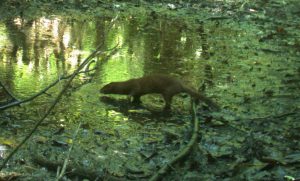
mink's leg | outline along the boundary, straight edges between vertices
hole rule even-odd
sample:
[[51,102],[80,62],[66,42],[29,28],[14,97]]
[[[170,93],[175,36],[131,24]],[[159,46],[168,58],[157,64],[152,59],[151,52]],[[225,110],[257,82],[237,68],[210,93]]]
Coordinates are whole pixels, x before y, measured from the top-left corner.
[[171,104],[173,95],[172,97],[172,95],[164,94],[163,95],[163,96],[165,103],[164,111],[170,111],[171,109]]
[[136,105],[141,104],[140,96],[141,97],[140,95],[134,95],[133,98],[132,104],[133,103],[134,104],[138,104]]

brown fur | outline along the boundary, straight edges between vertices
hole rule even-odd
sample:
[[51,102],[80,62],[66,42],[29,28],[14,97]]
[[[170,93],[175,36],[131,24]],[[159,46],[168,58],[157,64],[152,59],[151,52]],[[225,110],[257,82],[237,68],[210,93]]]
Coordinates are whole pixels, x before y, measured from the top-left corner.
[[165,110],[169,110],[171,105],[172,97],[177,94],[184,92],[189,94],[196,99],[204,101],[205,103],[214,108],[219,108],[213,101],[190,88],[186,86],[178,79],[171,77],[167,75],[158,74],[155,74],[120,82],[112,82],[104,86],[100,91],[101,93],[108,94],[114,94],[129,95],[133,97],[133,103],[140,103],[140,97],[146,94],[157,93],[162,95],[164,99],[165,103]]

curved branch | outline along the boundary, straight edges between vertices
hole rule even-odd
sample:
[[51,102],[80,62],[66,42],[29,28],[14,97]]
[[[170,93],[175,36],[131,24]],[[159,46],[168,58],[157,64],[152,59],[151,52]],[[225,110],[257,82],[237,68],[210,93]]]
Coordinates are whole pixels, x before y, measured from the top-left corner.
[[94,55],[102,46],[104,44],[100,44],[94,52],[88,57],[85,60],[74,72],[70,77],[63,88],[58,95],[54,101],[44,115],[35,125],[31,132],[24,138],[20,144],[16,146],[16,147],[7,157],[3,162],[0,168],[0,171],[4,168],[6,164],[9,160],[18,150],[33,134],[37,129],[40,125],[51,112],[58,102],[59,102],[63,95],[69,87],[72,81],[75,77],[80,71],[89,61]]
[[4,85],[4,83],[3,85],[1,81],[0,80],[0,85],[3,89],[9,96],[13,98],[14,102],[15,100],[19,100],[18,99],[14,97],[14,96]]
[[[62,80],[68,79],[73,76],[71,75],[73,74],[66,76],[64,76],[60,77],[45,88],[43,89],[39,92],[32,96],[28,98],[23,100],[19,100],[13,97],[12,94],[10,94],[8,90],[4,88],[14,99],[14,101],[2,106],[0,106],[0,111],[3,110],[7,109],[11,107],[18,106],[24,103],[31,101],[41,95],[46,93],[49,89],[53,87]],[[95,70],[97,68],[89,69],[90,64],[95,62],[95,60],[90,60],[92,61],[88,61],[87,65],[85,67],[87,68],[83,71],[79,71],[81,72],[76,73],[76,75],[84,73],[87,73]],[[113,54],[115,54],[118,49],[118,43],[116,46],[111,49],[110,49],[106,51],[111,51],[109,55],[108,54],[104,60],[105,61],[110,58]],[[99,55],[98,50],[97,52],[96,51],[97,55]],[[0,85],[3,87],[4,87],[1,83]],[[104,53],[105,52],[100,52],[100,53]]]
[[197,142],[199,127],[199,122],[198,118],[196,114],[195,104],[193,103],[192,109],[193,119],[193,124],[194,128],[193,129],[193,133],[191,138],[189,142],[186,147],[182,149],[176,157],[175,157],[168,163],[158,170],[156,174],[151,177],[150,180],[151,181],[161,180],[161,179],[166,173],[170,171],[174,164],[180,161],[186,157],[192,150],[192,149]]
[[[41,91],[30,97],[26,99],[22,100],[15,99],[15,101],[11,102],[8,104],[1,106],[0,107],[0,111],[3,110],[4,110],[11,107],[20,105],[21,104],[31,101],[41,95],[46,93],[49,89],[53,87],[62,80],[69,79],[73,74],[67,76],[63,76],[59,78],[53,82],[45,88],[41,90]],[[95,69],[90,69],[92,70],[85,71],[81,71],[75,74],[77,75],[82,73],[86,73],[91,71]]]
[[[26,142],[33,134],[45,119],[52,111],[57,104],[60,100],[66,91],[69,87],[71,83],[75,77],[88,63],[100,50],[104,44],[102,43],[97,46],[96,50],[91,53],[70,76],[70,77],[64,86],[62,90],[61,90],[56,98],[42,117],[35,125],[34,127],[31,131],[21,142],[21,143],[16,146],[13,150],[5,159],[0,167],[0,171],[2,170],[13,155],[18,151],[20,147],[26,143]],[[115,17],[114,21],[116,19]],[[110,28],[112,25],[111,23],[111,25]]]

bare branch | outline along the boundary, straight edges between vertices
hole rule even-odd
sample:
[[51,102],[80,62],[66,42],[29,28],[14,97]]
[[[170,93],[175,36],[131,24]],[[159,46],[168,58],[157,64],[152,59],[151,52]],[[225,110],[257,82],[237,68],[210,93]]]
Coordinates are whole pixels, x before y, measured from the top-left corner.
[[192,109],[193,119],[193,133],[191,138],[189,142],[186,146],[186,147],[181,150],[178,155],[171,160],[170,161],[170,162],[166,164],[155,173],[150,179],[150,181],[154,181],[161,180],[161,179],[164,175],[170,171],[174,164],[185,158],[193,149],[192,149],[197,142],[198,136],[199,126],[199,122],[198,118],[196,114],[195,104],[193,103]]
[[[67,81],[62,90],[61,90],[56,98],[42,117],[35,125],[34,127],[28,135],[22,140],[20,144],[16,146],[10,154],[5,159],[0,167],[0,171],[4,168],[7,163],[12,157],[20,148],[21,146],[25,144],[28,139],[29,141],[29,139],[41,124],[45,119],[52,111],[57,104],[60,100],[66,91],[69,87],[71,83],[76,76],[88,63],[95,55],[99,52],[103,45],[103,42],[96,47],[96,50],[91,53],[70,76],[70,77]],[[112,24],[110,24],[110,27],[112,27]],[[113,22],[114,22],[116,18],[112,21]]]

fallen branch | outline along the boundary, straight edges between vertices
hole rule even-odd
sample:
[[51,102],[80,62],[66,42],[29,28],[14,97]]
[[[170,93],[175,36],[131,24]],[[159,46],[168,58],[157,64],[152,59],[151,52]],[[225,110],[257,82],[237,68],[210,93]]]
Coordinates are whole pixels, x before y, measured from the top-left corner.
[[20,173],[14,172],[0,172],[0,181],[6,181],[15,180],[21,177],[22,175]]
[[270,115],[263,117],[251,118],[249,119],[253,121],[256,120],[263,120],[274,119],[278,119],[288,116],[293,115],[299,113],[299,109],[295,108],[293,110],[289,112],[285,112],[277,115]]
[[0,168],[0,171],[4,168],[6,164],[9,160],[18,150],[33,134],[37,129],[40,125],[45,119],[52,111],[53,109],[62,97],[63,95],[69,87],[72,81],[75,77],[80,71],[89,61],[94,55],[102,46],[102,44],[100,44],[97,49],[97,50],[93,52],[90,56],[86,58],[84,62],[79,66],[71,76],[69,80],[67,81],[65,85],[49,108],[44,115],[36,124],[32,130],[23,140],[20,144],[16,146],[16,147],[7,157],[3,162]]
[[64,175],[66,171],[67,166],[70,156],[72,150],[77,136],[80,128],[81,126],[81,122],[80,122],[74,134],[72,139],[72,143],[69,149],[65,159],[63,165],[62,169],[61,169],[59,174],[58,175],[56,179],[56,181],[59,181]]
[[193,117],[193,124],[194,128],[193,129],[193,133],[191,138],[189,142],[186,147],[181,150],[177,156],[173,158],[170,162],[165,165],[160,169],[159,169],[157,173],[150,178],[150,181],[152,181],[161,180],[164,175],[169,172],[174,165],[178,162],[185,158],[193,149],[193,148],[197,143],[198,134],[199,128],[199,122],[198,118],[196,114],[195,104],[193,103],[192,109]]
[[[108,173],[104,173],[101,171],[99,171],[89,168],[77,166],[79,165],[72,162],[70,162],[70,164],[66,166],[66,175],[69,177],[78,177],[83,179],[96,180],[102,180],[119,181],[123,181],[126,179],[116,177],[111,175],[106,174]],[[38,155],[34,155],[33,158],[33,162],[55,172],[58,167],[62,167],[64,163],[61,161],[50,161],[45,158],[42,156]]]
[[[0,86],[2,87],[6,94],[10,95],[9,96],[13,98],[13,101],[18,100],[15,96],[14,98],[14,95],[3,85],[1,81],[0,82]],[[0,108],[0,110],[1,110],[1,109]]]
[[[72,73],[71,75],[65,76],[63,76],[59,78],[53,82],[48,86],[39,92],[32,96],[28,98],[23,100],[19,100],[12,96],[12,94],[3,86],[1,82],[0,81],[1,85],[8,94],[13,97],[14,100],[6,105],[0,106],[0,111],[3,110],[16,106],[18,106],[22,104],[33,100],[39,96],[46,93],[49,89],[53,87],[62,80],[65,80],[70,78],[71,76],[72,78]],[[84,73],[88,73],[95,70],[97,68],[90,69],[90,65],[95,62],[95,60],[91,60],[86,66],[86,69],[83,71],[78,72],[76,75]],[[109,55],[106,56],[103,61],[105,62],[108,59],[114,54],[115,54],[118,49],[118,43],[116,46],[111,49],[110,49],[106,51],[110,51]],[[97,50],[96,54],[99,55],[100,53],[99,54]],[[105,52],[100,52],[103,53]]]
[[[22,145],[26,143],[26,142],[33,134],[45,119],[52,111],[57,104],[60,100],[66,91],[69,87],[71,83],[76,76],[88,63],[95,55],[99,52],[103,45],[103,43],[101,43],[101,44],[97,46],[96,50],[91,53],[79,66],[74,72],[68,80],[61,91],[60,91],[58,95],[49,108],[36,124],[29,134],[22,140],[20,144],[16,146],[10,154],[5,159],[0,167],[0,171],[2,170],[10,159],[19,149]],[[115,17],[112,22],[117,19]],[[111,25],[110,28],[112,25],[111,23]]]
[[208,17],[200,20],[199,18],[198,21],[199,23],[203,23],[205,21],[213,20],[211,21],[216,20],[220,20],[229,19],[232,17],[226,16],[211,16],[213,17]]
[[[72,78],[72,73],[71,75],[65,76],[63,76],[59,78],[53,82],[45,88],[39,92],[32,96],[28,98],[23,100],[19,100],[14,98],[15,101],[11,102],[8,104],[1,106],[0,107],[0,111],[3,110],[4,110],[11,107],[20,105],[21,104],[31,101],[43,94],[47,94],[46,93],[49,89],[53,87],[62,80],[65,80],[70,78],[71,76]],[[81,71],[76,74],[76,75],[89,72],[93,70],[89,70],[87,71]]]

